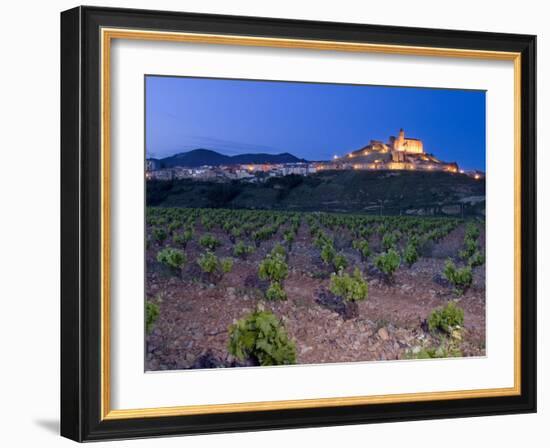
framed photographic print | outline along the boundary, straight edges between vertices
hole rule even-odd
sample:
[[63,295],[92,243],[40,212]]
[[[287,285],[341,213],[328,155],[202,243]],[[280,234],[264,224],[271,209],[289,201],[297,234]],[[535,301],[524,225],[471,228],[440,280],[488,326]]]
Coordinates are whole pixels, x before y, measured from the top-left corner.
[[61,434],[76,441],[536,412],[536,321],[535,36],[88,7],[80,7],[61,13],[62,327]]

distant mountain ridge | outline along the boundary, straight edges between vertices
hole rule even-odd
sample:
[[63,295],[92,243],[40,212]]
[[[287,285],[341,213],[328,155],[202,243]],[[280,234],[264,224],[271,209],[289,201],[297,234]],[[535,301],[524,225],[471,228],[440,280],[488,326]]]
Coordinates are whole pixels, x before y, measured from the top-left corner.
[[214,166],[238,164],[260,164],[267,163],[271,164],[308,162],[304,159],[301,159],[289,153],[274,154],[256,153],[243,154],[232,156],[224,155],[212,150],[201,148],[181,153],[161,159],[147,159],[150,160],[155,160],[158,164],[160,168],[183,167],[197,167],[205,165]]

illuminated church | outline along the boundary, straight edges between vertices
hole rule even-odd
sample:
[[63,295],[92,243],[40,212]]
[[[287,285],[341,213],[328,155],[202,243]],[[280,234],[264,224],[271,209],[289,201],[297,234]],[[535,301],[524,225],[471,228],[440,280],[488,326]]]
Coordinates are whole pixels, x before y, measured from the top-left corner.
[[405,134],[403,129],[400,129],[399,136],[396,138],[392,135],[389,140],[389,144],[392,150],[402,152],[409,153],[420,154],[424,153],[423,147],[423,143],[421,140],[413,138],[405,138]]
[[342,157],[335,157],[331,165],[328,169],[344,169],[348,168],[374,170],[372,169],[401,170],[422,170],[445,171],[455,173],[459,172],[459,166],[454,162],[443,162],[436,158],[433,154],[429,154],[424,151],[424,146],[422,140],[414,138],[406,137],[403,129],[401,129],[397,137],[391,135],[387,143],[376,140],[371,140],[368,145],[358,150],[352,152]]

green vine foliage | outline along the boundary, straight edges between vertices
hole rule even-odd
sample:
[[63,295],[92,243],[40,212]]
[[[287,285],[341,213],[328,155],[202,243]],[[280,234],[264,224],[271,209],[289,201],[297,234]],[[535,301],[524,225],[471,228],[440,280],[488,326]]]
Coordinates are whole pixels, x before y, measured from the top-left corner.
[[275,256],[278,255],[283,258],[286,258],[286,251],[284,247],[281,244],[277,243],[273,248],[271,252],[271,255]]
[[284,257],[279,253],[273,253],[269,255],[260,263],[258,272],[261,279],[279,282],[283,281],[288,275],[288,266],[286,262]]
[[477,251],[469,258],[468,263],[471,267],[482,266],[485,262],[485,256],[482,252],[478,251]]
[[152,229],[152,233],[153,237],[158,243],[162,243],[168,237],[167,233],[165,229],[161,227],[156,227]]
[[354,240],[352,244],[353,248],[359,251],[363,259],[365,260],[369,257],[371,253],[368,241],[364,239],[359,239],[361,240]]
[[463,294],[466,289],[471,285],[473,279],[471,266],[466,266],[459,268],[453,263],[451,259],[447,259],[444,269],[443,274],[446,279],[454,286],[455,292],[459,295]]
[[470,237],[466,237],[464,240],[464,248],[458,252],[461,259],[467,259],[473,255],[477,250],[478,249],[477,240],[473,239]]
[[255,251],[254,247],[250,245],[247,245],[241,241],[240,241],[235,244],[235,245],[233,249],[233,255],[237,257],[244,258],[248,257],[247,256]]
[[403,253],[403,258],[406,263],[410,266],[411,266],[417,261],[419,257],[418,253],[417,246],[416,244],[410,241],[409,241],[406,246]]
[[221,245],[221,242],[213,236],[209,234],[205,234],[199,241],[199,244],[203,247],[209,250],[214,251],[217,247]]
[[335,272],[339,272],[340,270],[344,270],[348,265],[348,261],[344,255],[340,253],[333,257],[334,258],[332,262],[334,269]]
[[465,238],[470,238],[476,241],[479,236],[480,236],[480,232],[479,227],[475,224],[471,222],[470,222],[466,225],[465,234]]
[[172,239],[174,243],[175,244],[180,245],[184,247],[186,247],[187,243],[192,239],[193,234],[192,230],[188,229],[187,229],[182,233],[174,233]]
[[232,258],[227,258],[219,259],[216,255],[209,251],[207,251],[200,256],[197,260],[197,263],[200,267],[203,272],[212,276],[216,274],[222,276],[227,273],[231,272],[233,267],[234,262]]
[[350,275],[341,271],[336,274],[331,274],[330,284],[329,288],[332,293],[347,301],[353,302],[365,300],[368,296],[368,284],[358,268],[355,268],[353,275]]
[[157,261],[166,265],[172,268],[178,269],[184,264],[186,263],[187,259],[185,253],[178,249],[168,247],[163,249],[157,253]]
[[296,235],[293,231],[289,230],[288,230],[283,234],[283,238],[285,242],[289,245],[292,245]]
[[232,271],[233,265],[234,264],[233,259],[229,258],[225,258],[221,260],[220,265],[221,270],[224,274]]
[[266,299],[269,300],[286,300],[287,296],[285,291],[280,282],[273,281],[270,285],[266,292]]
[[332,242],[323,245],[321,251],[321,257],[324,263],[328,265],[332,263],[336,255],[336,252],[333,246]]
[[257,310],[234,323],[229,328],[229,333],[228,352],[241,361],[251,358],[263,366],[296,364],[296,347],[294,342],[289,338],[283,325],[275,315],[269,311]]
[[448,342],[443,341],[439,346],[433,347],[425,347],[421,348],[416,352],[411,350],[407,351],[405,355],[405,359],[432,359],[445,358],[462,357],[463,355],[461,350],[453,344]]
[[459,257],[467,262],[470,267],[482,266],[485,262],[485,254],[479,249],[478,240],[480,233],[479,227],[475,224],[470,222],[466,225],[463,249],[459,251]]
[[375,266],[381,271],[388,276],[392,277],[395,271],[399,268],[401,261],[399,254],[395,249],[389,249],[388,251],[379,255],[375,259]]
[[397,244],[398,238],[398,237],[395,232],[391,232],[385,234],[382,239],[382,246],[385,251],[387,251],[392,248],[395,248]]
[[150,333],[160,313],[160,310],[158,305],[150,301],[146,301],[145,307],[146,321],[146,333]]
[[438,330],[448,334],[452,333],[454,329],[463,327],[464,321],[464,311],[453,302],[449,302],[445,307],[436,309],[431,312],[428,318],[428,327],[430,331]]
[[202,254],[197,260],[197,264],[201,267],[202,271],[206,273],[211,274],[215,273],[219,268],[220,263],[218,257],[211,252],[207,251],[207,252]]
[[331,238],[326,235],[323,231],[319,230],[316,237],[314,241],[314,246],[321,249],[327,244],[333,245],[333,242]]

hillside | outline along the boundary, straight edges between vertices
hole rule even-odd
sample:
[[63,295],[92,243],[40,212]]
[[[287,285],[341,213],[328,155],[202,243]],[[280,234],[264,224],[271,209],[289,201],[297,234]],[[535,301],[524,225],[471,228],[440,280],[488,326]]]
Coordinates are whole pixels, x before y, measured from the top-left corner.
[[183,167],[197,167],[205,165],[213,166],[237,164],[260,164],[267,163],[271,164],[304,162],[304,159],[300,159],[289,153],[273,154],[258,153],[250,154],[243,154],[232,156],[224,155],[212,150],[201,148],[160,159],[155,159],[161,168],[167,168],[180,166]]
[[153,206],[188,207],[214,207],[283,210],[340,212],[346,213],[397,214],[475,215],[483,215],[485,208],[485,182],[464,175],[438,172],[394,171],[329,171],[306,177],[295,175],[271,179],[262,185],[243,182],[219,183],[187,180],[167,181],[149,181],[147,185],[147,204]]

